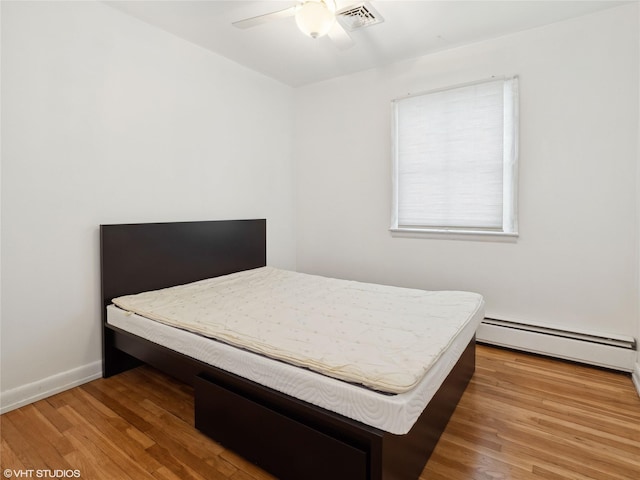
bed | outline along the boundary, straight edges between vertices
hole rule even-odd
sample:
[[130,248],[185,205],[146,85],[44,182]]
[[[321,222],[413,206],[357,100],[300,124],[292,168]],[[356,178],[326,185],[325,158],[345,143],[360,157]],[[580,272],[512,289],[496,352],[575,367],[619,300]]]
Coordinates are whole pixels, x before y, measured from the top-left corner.
[[[438,439],[475,369],[475,325],[469,321],[455,346],[443,354],[432,380],[424,380],[405,394],[382,393],[253,352],[118,309],[111,302],[116,298],[211,279],[224,279],[255,272],[272,273],[266,265],[266,220],[233,220],[220,221],[111,225],[100,226],[104,377],[114,375],[145,362],[195,387],[195,427],[281,479],[414,480],[418,478]],[[425,409],[414,407],[420,402],[415,391],[427,392],[430,399]],[[480,307],[473,318],[482,318]]]

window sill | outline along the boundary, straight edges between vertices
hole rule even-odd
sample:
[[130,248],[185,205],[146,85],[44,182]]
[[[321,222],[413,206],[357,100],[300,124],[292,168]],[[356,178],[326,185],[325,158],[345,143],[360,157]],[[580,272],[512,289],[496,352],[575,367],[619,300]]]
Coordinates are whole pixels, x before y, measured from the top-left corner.
[[511,243],[515,243],[519,235],[517,232],[503,232],[489,231],[467,230],[431,229],[416,229],[394,227],[389,229],[393,237],[404,238],[427,238],[434,239],[457,240],[484,241],[489,241]]

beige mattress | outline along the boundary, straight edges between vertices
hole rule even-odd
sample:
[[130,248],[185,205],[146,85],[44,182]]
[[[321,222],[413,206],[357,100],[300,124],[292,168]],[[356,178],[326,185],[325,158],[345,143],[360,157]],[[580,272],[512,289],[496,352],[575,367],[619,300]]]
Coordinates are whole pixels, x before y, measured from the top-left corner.
[[333,279],[276,269],[269,266],[251,270],[166,289],[113,299],[113,303],[121,309],[167,325],[216,339],[231,345],[341,380],[362,385],[374,390],[394,394],[406,392],[414,388],[455,340],[463,330],[475,332],[485,303],[480,295],[467,292],[432,292]]

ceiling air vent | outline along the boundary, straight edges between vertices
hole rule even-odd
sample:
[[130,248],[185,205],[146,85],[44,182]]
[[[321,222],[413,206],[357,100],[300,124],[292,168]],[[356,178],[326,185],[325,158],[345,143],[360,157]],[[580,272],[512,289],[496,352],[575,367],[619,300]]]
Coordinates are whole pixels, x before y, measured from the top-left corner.
[[351,31],[370,26],[383,22],[384,20],[377,11],[376,11],[367,3],[360,3],[362,4],[353,5],[343,10],[337,12],[337,19],[344,27]]

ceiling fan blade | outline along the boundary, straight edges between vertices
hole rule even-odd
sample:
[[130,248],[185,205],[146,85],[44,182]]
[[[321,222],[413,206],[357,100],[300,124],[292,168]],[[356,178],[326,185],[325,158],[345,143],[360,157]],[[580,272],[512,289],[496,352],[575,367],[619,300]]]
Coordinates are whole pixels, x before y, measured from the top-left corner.
[[232,23],[235,27],[244,29],[253,27],[270,21],[289,17],[294,16],[296,11],[296,7],[295,6],[278,11],[249,18],[242,20],[237,21]]
[[351,37],[337,20],[328,34],[329,38],[334,42],[339,50],[346,50],[352,47],[355,43]]

